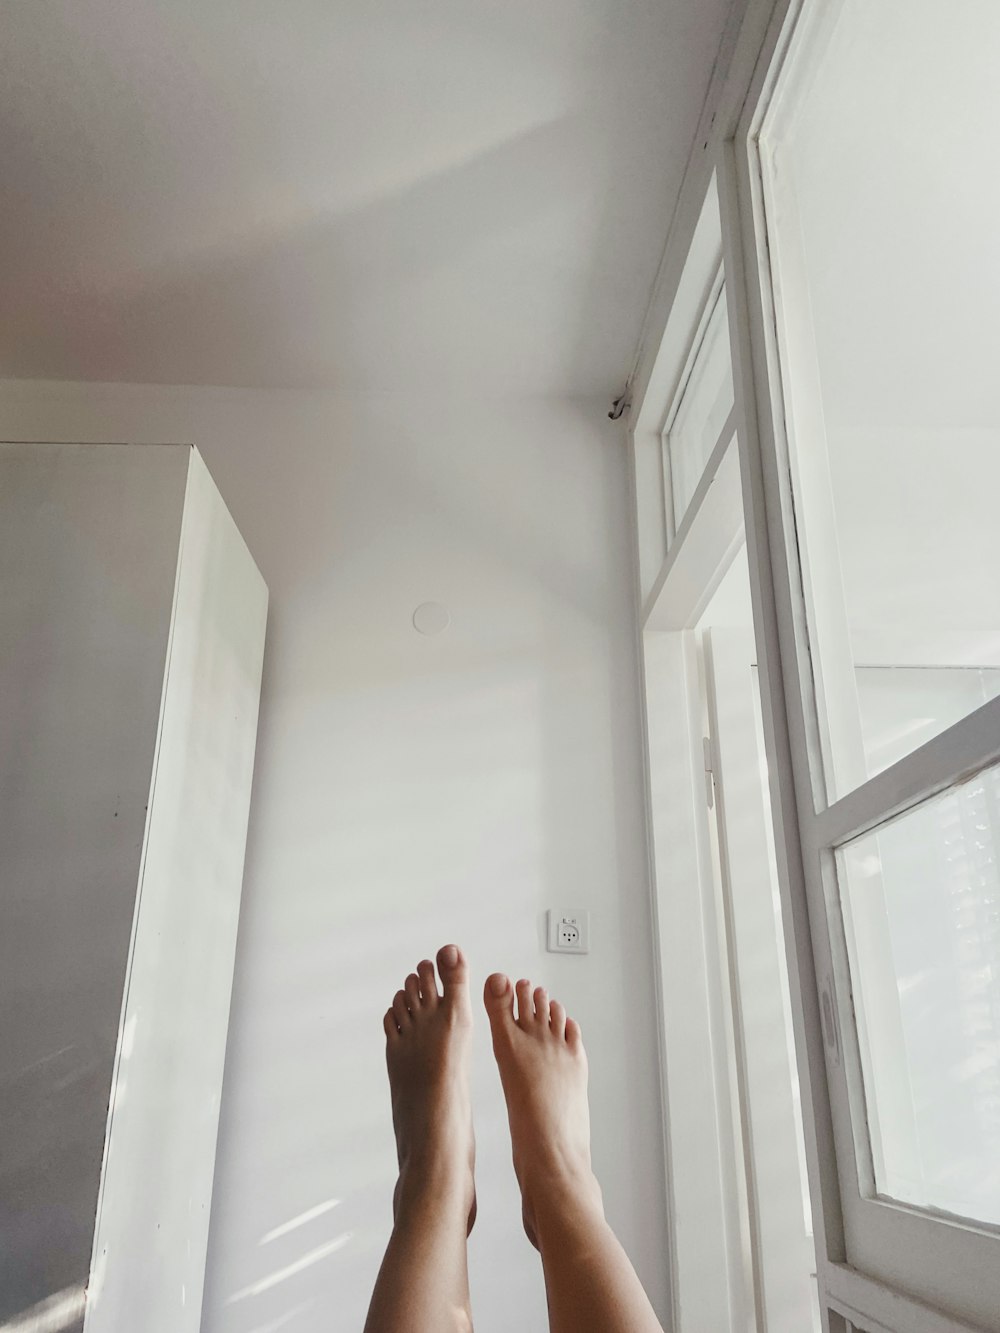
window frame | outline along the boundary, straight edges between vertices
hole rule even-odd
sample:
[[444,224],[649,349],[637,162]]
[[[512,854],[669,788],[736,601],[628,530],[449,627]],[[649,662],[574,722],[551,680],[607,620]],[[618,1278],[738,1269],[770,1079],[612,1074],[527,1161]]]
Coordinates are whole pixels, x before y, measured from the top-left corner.
[[[809,917],[826,925],[813,933],[813,950],[820,981],[820,1006],[827,1018],[824,1040],[832,1132],[842,1214],[844,1260],[885,1283],[986,1327],[1000,1305],[988,1282],[989,1272],[1000,1273],[1000,1238],[985,1228],[945,1218],[876,1195],[844,924],[835,866],[835,848],[977,772],[1000,757],[1000,701],[994,699],[884,770],[833,801],[826,801],[822,726],[796,539],[796,507],[782,377],[781,312],[775,297],[774,246],[769,244],[765,164],[760,143],[761,128],[789,70],[794,87],[796,58],[810,37],[810,21],[819,6],[802,1],[789,5],[755,97],[752,88],[731,143],[729,210],[723,203],[723,237],[737,225],[744,256],[751,246],[742,295],[754,294],[739,313],[746,322],[756,393],[757,460],[767,495],[753,522],[768,532],[778,655],[785,677],[784,702],[789,730],[791,771],[778,774],[793,789]],[[830,22],[829,9],[819,19]]]
[[693,627],[728,567],[734,534],[742,541],[742,512],[734,415],[731,411],[678,530],[672,532],[666,517],[672,510],[663,472],[663,424],[698,343],[703,313],[721,272],[722,252],[717,189],[709,171],[691,202],[690,230],[675,270],[670,317],[658,340],[652,387],[642,411],[631,421],[635,526],[636,616],[642,628],[639,654],[651,884],[651,912],[657,967],[658,1018],[670,1245],[668,1254],[673,1326],[745,1330],[753,1320],[754,1298],[743,1182],[746,1173],[739,1136],[733,1013],[722,941],[724,929],[720,881],[714,872],[710,814],[705,797],[706,778],[697,645]]
[[[693,489],[683,513],[678,514],[674,459],[670,447],[670,436],[699,361],[709,330],[725,291],[725,276],[720,256],[718,268],[692,334],[690,346],[660,432],[663,461],[664,500],[669,548],[675,542],[688,514],[694,507],[699,485]],[[701,481],[715,459],[722,442],[731,438],[734,427],[730,411],[719,433],[702,470]]]
[[[843,924],[834,871],[835,848],[1000,759],[1000,699],[994,699],[842,797],[827,804],[822,776],[822,740],[809,649],[805,602],[795,546],[795,515],[784,421],[777,315],[773,298],[758,136],[762,120],[806,30],[801,19],[815,0],[750,0],[728,29],[691,157],[630,383],[634,402],[629,425],[640,423],[655,385],[655,360],[709,180],[718,188],[735,394],[734,431],[738,444],[771,798],[790,983],[795,997],[795,1032],[824,1323],[831,1333],[846,1333],[855,1327],[877,1333],[965,1333],[970,1329],[1000,1329],[1000,1301],[993,1303],[989,1283],[1000,1283],[1000,1235],[875,1196]],[[668,561],[682,558],[685,533],[679,528],[653,587],[639,600],[640,624],[647,620]]]

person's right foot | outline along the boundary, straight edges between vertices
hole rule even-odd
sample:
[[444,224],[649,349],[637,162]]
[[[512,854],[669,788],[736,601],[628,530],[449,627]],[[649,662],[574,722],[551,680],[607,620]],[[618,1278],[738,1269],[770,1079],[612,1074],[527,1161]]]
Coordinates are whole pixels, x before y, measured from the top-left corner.
[[387,1061],[400,1172],[394,1199],[394,1216],[398,1222],[401,1210],[432,1203],[439,1209],[455,1204],[467,1220],[467,1231],[471,1231],[477,1213],[474,1183],[474,1144],[468,1074],[472,1019],[466,959],[456,945],[447,945],[437,952],[437,965],[444,995],[438,993],[433,962],[424,959],[404,983],[384,1017]]
[[601,1193],[591,1168],[589,1110],[587,1095],[588,1066],[579,1026],[541,986],[533,991],[527,980],[516,982],[517,1017],[514,1012],[515,989],[506,975],[498,973],[488,977],[483,995],[492,1030],[493,1045],[508,1109],[515,1169],[522,1194],[524,1227],[531,1241],[538,1247],[537,1215],[545,1200],[556,1195],[602,1211]]

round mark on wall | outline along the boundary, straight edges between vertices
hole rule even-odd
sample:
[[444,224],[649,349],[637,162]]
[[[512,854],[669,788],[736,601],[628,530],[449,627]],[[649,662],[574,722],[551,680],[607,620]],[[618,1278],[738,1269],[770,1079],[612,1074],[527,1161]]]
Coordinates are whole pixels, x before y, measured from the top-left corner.
[[441,634],[450,626],[450,615],[448,610],[443,604],[436,602],[426,602],[417,607],[413,615],[412,622],[415,628],[419,633],[430,636]]

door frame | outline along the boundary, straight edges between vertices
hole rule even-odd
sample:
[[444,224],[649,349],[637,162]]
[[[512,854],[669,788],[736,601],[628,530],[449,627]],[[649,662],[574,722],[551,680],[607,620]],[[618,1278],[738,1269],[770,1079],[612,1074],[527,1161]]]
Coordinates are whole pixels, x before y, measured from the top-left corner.
[[817,1308],[815,1245],[803,1211],[804,1160],[800,1163],[801,1116],[796,1115],[793,1094],[794,1053],[790,1051],[791,1005],[777,888],[762,741],[756,647],[751,629],[707,626],[701,635],[720,853],[719,870],[724,907],[736,1037],[737,1064],[758,1329],[804,1333],[802,1307]]

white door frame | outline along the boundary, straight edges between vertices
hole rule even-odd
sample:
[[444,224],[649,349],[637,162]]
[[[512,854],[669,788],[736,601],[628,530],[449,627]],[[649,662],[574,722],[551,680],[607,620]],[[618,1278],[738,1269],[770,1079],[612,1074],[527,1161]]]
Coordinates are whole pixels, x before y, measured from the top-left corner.
[[815,1247],[805,1225],[802,1175],[798,1146],[801,1129],[793,1098],[793,1063],[788,1046],[791,1018],[779,914],[775,907],[776,882],[772,868],[773,849],[757,718],[756,650],[751,629],[709,628],[702,635],[720,849],[720,864],[737,1047],[737,1063],[758,1326],[762,1333],[806,1333],[804,1312],[815,1308]]
[[735,1115],[738,1103],[732,1072],[728,979],[720,946],[723,935],[708,817],[697,648],[693,629],[645,632],[642,654],[653,892],[652,896],[669,1214],[672,1322],[675,1333],[752,1331],[753,1304],[740,1187],[744,1168],[737,1156]]

